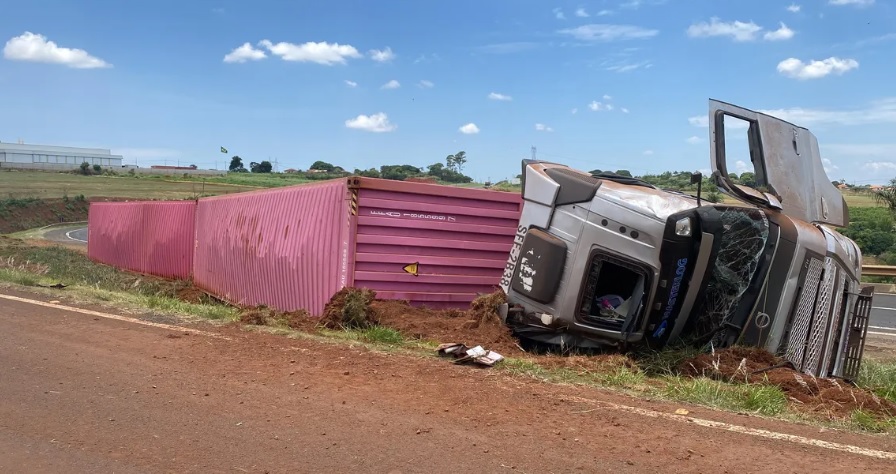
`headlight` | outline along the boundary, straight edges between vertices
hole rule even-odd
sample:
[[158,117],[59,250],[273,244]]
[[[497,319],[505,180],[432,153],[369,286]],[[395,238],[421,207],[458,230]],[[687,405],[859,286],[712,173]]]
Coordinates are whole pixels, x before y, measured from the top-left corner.
[[690,236],[692,233],[692,226],[690,217],[686,217],[677,221],[675,225],[675,233],[679,236]]

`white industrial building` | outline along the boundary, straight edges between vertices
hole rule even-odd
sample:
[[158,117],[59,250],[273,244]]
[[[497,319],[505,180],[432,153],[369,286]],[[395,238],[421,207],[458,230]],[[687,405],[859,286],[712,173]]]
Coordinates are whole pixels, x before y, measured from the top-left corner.
[[25,144],[21,143],[6,143],[0,142],[0,168],[55,170],[66,170],[79,168],[83,162],[87,162],[90,166],[99,165],[104,168],[121,169],[123,156],[119,155],[113,155],[109,149],[82,148]]

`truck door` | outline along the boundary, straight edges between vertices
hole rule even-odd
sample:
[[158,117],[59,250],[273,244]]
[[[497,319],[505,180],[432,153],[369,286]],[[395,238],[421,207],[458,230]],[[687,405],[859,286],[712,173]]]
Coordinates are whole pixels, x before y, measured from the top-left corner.
[[[749,203],[767,208],[780,209],[786,216],[814,223],[823,223],[844,228],[848,223],[848,211],[844,198],[825,173],[816,138],[809,130],[771,116],[715,100],[709,100],[710,149],[712,157],[713,175],[718,185],[737,198]],[[725,117],[732,117],[749,123],[748,135],[750,155],[755,172],[756,186],[752,188],[736,184],[729,178],[725,153]]]

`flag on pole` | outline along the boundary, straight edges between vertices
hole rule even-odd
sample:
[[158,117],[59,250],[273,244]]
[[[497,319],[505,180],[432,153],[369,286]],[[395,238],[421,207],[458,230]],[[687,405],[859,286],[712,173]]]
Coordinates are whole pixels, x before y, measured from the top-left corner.
[[220,147],[221,154],[222,153],[226,153],[224,154],[228,153],[228,150],[222,146],[223,147]]

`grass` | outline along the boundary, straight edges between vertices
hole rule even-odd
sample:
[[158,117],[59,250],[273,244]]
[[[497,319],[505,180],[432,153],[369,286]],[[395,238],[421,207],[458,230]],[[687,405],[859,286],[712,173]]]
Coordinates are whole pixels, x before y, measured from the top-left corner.
[[95,302],[120,307],[124,306],[132,310],[149,310],[170,315],[186,315],[215,320],[235,320],[237,315],[236,308],[210,301],[204,304],[188,303],[177,298],[177,290],[185,286],[187,282],[172,282],[140,276],[103,265],[94,264],[83,253],[57,246],[39,247],[23,245],[12,239],[3,239],[0,243],[0,281],[29,287],[46,286],[62,283],[67,287],[60,293],[80,301]]
[[887,399],[896,403],[896,364],[892,363],[888,363],[872,360],[866,358],[862,363],[858,382],[861,386],[869,388],[881,397]]
[[87,198],[100,197],[130,198],[137,199],[188,199],[203,195],[225,194],[256,189],[260,186],[236,186],[225,183],[213,183],[197,181],[183,181],[177,178],[157,176],[143,176],[133,177],[126,175],[110,176],[104,175],[88,176],[69,173],[26,171],[0,171],[0,190],[11,199],[43,199],[82,195]]
[[770,416],[779,415],[788,411],[788,400],[786,395],[777,387],[767,385],[751,384],[732,384],[707,378],[695,378],[675,376],[664,378],[666,383],[659,389],[666,398],[673,400],[740,412],[750,412]]

